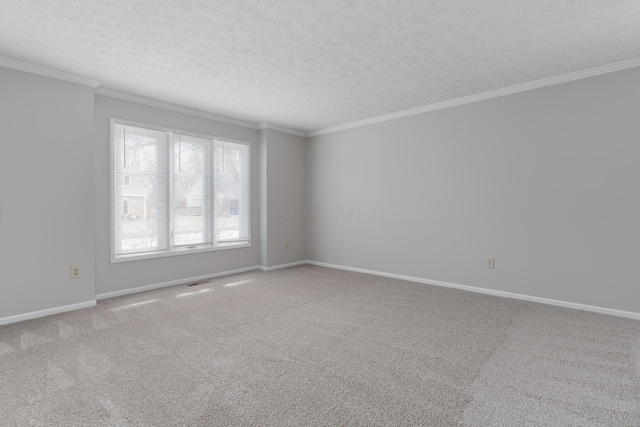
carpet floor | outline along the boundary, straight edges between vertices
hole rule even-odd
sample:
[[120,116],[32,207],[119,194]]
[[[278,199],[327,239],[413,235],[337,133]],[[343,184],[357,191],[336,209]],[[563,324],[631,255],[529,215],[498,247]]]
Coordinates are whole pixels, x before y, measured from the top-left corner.
[[258,271],[215,279],[196,286],[178,286],[101,301],[95,307],[0,327],[0,424],[4,426],[483,426],[640,426],[640,321],[307,265],[265,273]]

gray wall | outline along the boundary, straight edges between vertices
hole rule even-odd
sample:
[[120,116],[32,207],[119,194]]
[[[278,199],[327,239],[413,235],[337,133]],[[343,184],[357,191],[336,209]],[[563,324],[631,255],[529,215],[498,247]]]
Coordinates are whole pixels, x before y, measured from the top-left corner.
[[259,130],[259,195],[260,209],[259,213],[260,223],[260,264],[263,266],[267,266],[267,255],[268,243],[267,227],[266,225],[268,220],[267,213],[267,133],[267,129]]
[[[0,318],[90,301],[94,295],[258,265],[275,266],[305,259],[629,311],[640,312],[638,256],[640,243],[639,152],[640,70],[635,69],[307,139],[267,129],[259,131],[115,99],[94,95],[92,88],[0,67],[0,122],[3,138],[0,171]],[[252,149],[252,246],[248,248],[109,264],[109,120],[111,116],[250,142]],[[75,265],[82,267],[82,279],[71,280],[68,270]],[[488,256],[496,257],[496,269],[483,267]]]
[[[259,160],[258,131],[233,125],[103,96],[95,96],[95,130],[97,149],[95,172],[91,179],[95,180],[96,226],[97,240],[96,253],[96,294],[108,293],[137,287],[255,266],[260,264],[259,197],[259,183],[258,164]],[[251,247],[117,263],[110,264],[110,217],[109,161],[110,157],[109,117],[117,118],[242,141],[251,143],[251,206],[252,210],[251,225]]]
[[[633,69],[311,138],[307,146],[308,259],[316,261],[609,308],[640,312],[639,284],[640,280],[640,199],[639,195],[640,171],[640,69]],[[485,269],[486,257],[495,257],[496,269]]]
[[[2,137],[0,160],[0,318],[94,300],[94,249],[95,245],[92,167],[94,154],[93,117],[93,88],[74,84],[0,67],[0,130]],[[81,279],[70,280],[70,266],[81,266]]]
[[262,155],[261,176],[261,211],[263,238],[263,266],[271,267],[306,260],[305,192],[305,140],[301,137],[269,129],[261,130],[260,142]]

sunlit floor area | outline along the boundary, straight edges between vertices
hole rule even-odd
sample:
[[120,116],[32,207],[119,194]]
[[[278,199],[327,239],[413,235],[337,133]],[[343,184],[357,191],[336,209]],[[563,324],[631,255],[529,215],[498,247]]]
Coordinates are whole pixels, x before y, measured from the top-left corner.
[[195,286],[177,286],[100,301],[96,307],[0,327],[0,416],[3,425],[118,426],[418,426],[489,426],[530,425],[631,426],[640,424],[640,325],[638,321],[307,265],[264,273],[258,271],[215,279]]

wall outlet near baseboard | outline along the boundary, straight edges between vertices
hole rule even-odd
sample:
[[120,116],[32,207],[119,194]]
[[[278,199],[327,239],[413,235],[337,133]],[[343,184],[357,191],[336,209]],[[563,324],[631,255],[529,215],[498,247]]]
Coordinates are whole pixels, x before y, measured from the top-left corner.
[[491,268],[491,269],[495,268],[495,259],[492,257],[488,257],[486,261],[486,268]]
[[75,267],[71,267],[71,273],[70,275],[71,279],[77,279],[81,277],[80,274],[80,267],[76,266]]

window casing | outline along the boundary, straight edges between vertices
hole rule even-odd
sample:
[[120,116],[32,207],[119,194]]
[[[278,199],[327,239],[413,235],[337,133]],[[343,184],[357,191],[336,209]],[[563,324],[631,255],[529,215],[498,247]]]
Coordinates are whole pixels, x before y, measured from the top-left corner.
[[250,147],[245,143],[111,118],[111,210],[112,214],[111,249],[111,261],[115,262],[212,250],[250,246]]

